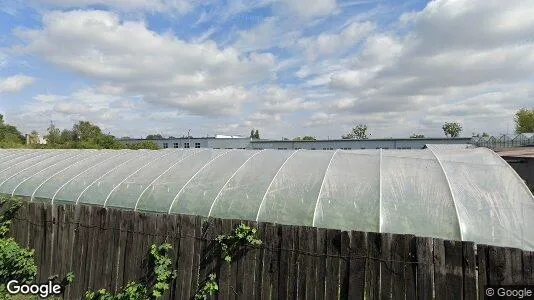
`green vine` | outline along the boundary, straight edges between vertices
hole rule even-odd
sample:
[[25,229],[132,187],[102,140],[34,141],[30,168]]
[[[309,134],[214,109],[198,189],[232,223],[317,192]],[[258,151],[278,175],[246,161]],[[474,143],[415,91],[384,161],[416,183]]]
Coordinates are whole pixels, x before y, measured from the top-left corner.
[[[246,251],[246,247],[259,247],[263,242],[259,239],[257,229],[242,223],[229,235],[219,235],[215,238],[216,244],[215,252],[228,264],[235,260],[238,255],[239,254]],[[211,273],[206,281],[199,287],[198,291],[195,295],[195,300],[204,300],[218,292],[219,286],[218,288],[217,278],[215,273]]]
[[242,247],[249,246],[256,247],[261,245],[262,241],[258,237],[257,233],[257,229],[241,223],[234,231],[232,235],[220,235],[215,238],[218,244],[221,256],[227,263],[231,263],[235,256],[239,251],[242,251]]
[[173,247],[169,244],[163,244],[159,246],[153,245],[152,244],[150,252],[151,263],[153,267],[152,271],[147,278],[144,283],[129,282],[120,292],[113,294],[105,289],[101,289],[95,292],[91,291],[86,292],[85,299],[90,300],[124,300],[137,299],[141,300],[148,299],[159,299],[170,287],[170,283],[177,275],[177,270],[171,270],[172,261],[168,254]]
[[195,300],[204,300],[208,298],[208,296],[211,296],[217,293],[219,288],[218,286],[216,274],[215,273],[211,273],[208,277],[208,279],[201,287],[194,297]]

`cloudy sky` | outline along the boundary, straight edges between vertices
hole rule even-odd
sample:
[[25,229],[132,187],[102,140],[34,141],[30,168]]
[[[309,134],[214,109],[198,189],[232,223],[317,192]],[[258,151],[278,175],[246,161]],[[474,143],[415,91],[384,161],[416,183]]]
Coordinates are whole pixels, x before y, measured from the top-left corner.
[[0,113],[26,133],[34,129],[43,132],[51,121],[63,129],[80,120],[90,120],[116,136],[140,137],[152,133],[181,136],[191,129],[191,135],[237,134],[248,135],[251,128],[258,128],[265,139],[309,135],[325,138],[338,138],[356,123],[367,123],[372,137],[406,137],[415,132],[431,136],[442,136],[441,125],[447,121],[458,121],[464,126],[464,135],[485,131],[495,134],[513,132],[513,113],[521,107],[534,107],[534,2],[530,0],[411,0],[405,1],[383,0],[6,0],[0,0]]

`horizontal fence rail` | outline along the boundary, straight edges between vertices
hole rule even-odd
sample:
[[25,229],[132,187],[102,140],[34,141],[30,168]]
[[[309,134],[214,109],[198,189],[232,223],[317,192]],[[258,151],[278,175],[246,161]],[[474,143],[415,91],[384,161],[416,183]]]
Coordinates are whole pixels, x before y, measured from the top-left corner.
[[[197,216],[145,213],[81,205],[55,205],[36,203],[25,203],[16,215],[10,234],[22,245],[35,249],[35,258],[39,268],[38,281],[43,282],[53,274],[63,276],[72,270],[77,278],[66,290],[64,299],[81,299],[87,290],[105,289],[116,291],[131,281],[141,280],[147,271],[146,263],[151,244],[167,242],[173,246],[172,256],[174,268],[178,270],[177,278],[172,282],[170,291],[165,295],[165,299],[191,299],[211,272],[217,274],[219,290],[214,299],[460,299],[484,299],[484,285],[534,284],[534,252],[455,241],[395,234],[358,232],[247,221],[206,218]],[[263,244],[258,247],[250,248],[238,259],[229,264],[211,255],[215,238],[220,234],[228,234],[240,223],[256,226]]]

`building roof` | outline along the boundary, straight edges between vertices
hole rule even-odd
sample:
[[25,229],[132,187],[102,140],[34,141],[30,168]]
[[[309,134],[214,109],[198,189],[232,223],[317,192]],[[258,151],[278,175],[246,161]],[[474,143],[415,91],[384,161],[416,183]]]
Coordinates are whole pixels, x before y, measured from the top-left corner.
[[502,157],[506,157],[527,158],[534,158],[534,147],[521,147],[519,148],[514,148],[504,149],[501,151],[496,152]]
[[260,139],[253,139],[252,142],[255,143],[261,143],[282,142],[286,142],[288,143],[293,142],[297,143],[316,142],[346,142],[363,141],[367,141],[371,142],[376,141],[436,141],[451,140],[462,141],[466,142],[471,141],[472,138],[468,137],[450,138],[442,137],[444,138],[377,138],[361,140],[351,139],[330,139],[324,140],[326,139],[310,140],[282,140]]

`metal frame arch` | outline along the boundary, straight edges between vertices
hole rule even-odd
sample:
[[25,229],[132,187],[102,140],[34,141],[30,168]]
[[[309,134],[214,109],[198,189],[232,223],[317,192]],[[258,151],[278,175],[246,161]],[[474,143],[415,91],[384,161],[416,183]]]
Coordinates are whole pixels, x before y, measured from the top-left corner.
[[173,164],[159,175],[149,184],[147,186],[140,194],[136,202],[134,209],[134,211],[137,211],[137,207],[141,198],[148,189],[154,184],[163,176],[169,171],[177,165],[182,162],[186,159],[193,156],[203,152],[207,151],[207,149],[203,149],[199,151],[195,151],[194,153],[184,156],[180,160]]
[[289,160],[298,152],[302,150],[303,149],[299,149],[295,151],[282,163],[282,164],[275,175],[274,176],[266,190],[263,197],[258,210],[256,218],[256,222],[257,222],[262,208],[265,202],[266,197],[272,185],[280,172]]
[[257,152],[247,159],[231,176],[225,183],[220,190],[214,199],[214,201],[213,201],[208,214],[208,217],[210,217],[215,204],[222,193],[222,192],[226,187],[229,183],[245,165],[253,158],[261,153],[265,151],[265,149],[264,149]]
[[12,178],[18,175],[31,168],[38,166],[43,163],[50,159],[53,159],[59,156],[61,156],[68,153],[70,151],[61,151],[60,153],[53,155],[38,162],[37,163],[22,169],[3,180],[0,184],[0,187],[6,182]]
[[114,171],[121,166],[137,158],[142,156],[142,154],[140,154],[138,155],[128,159],[125,161],[113,167],[100,176],[94,180],[88,185],[84,188],[84,189],[78,196],[75,202],[76,206],[78,204],[80,199],[87,190],[91,187],[97,182],[104,177],[110,173]]
[[[7,168],[3,169],[0,170],[0,174],[13,168],[21,164],[22,163],[26,162],[31,159],[39,157],[43,155],[49,151],[44,151],[41,153],[37,154],[33,156],[28,157],[12,165]],[[25,157],[31,154],[38,153],[37,151],[27,151],[29,152],[18,157]],[[17,157],[10,159],[3,163],[7,163],[17,158]]]
[[[35,173],[24,179],[17,185],[16,185],[11,194],[11,196],[14,196],[17,189],[24,183],[35,176],[57,165],[58,164],[63,162],[64,161],[59,161],[55,163]],[[73,155],[65,159],[69,159],[76,158],[84,154],[85,153],[80,153],[76,154],[75,152],[75,155]],[[83,149],[82,151],[79,152],[83,152]]]
[[451,197],[455,210],[457,218],[458,225],[460,237],[460,240],[463,241],[463,231],[462,224],[461,224],[457,205],[455,197],[452,188],[448,175],[443,166],[442,162],[435,152],[433,148],[430,144],[427,148],[433,155],[436,159],[445,177],[447,184],[448,185]]
[[73,167],[82,162],[91,158],[97,157],[101,155],[103,155],[106,153],[100,153],[96,151],[94,152],[97,154],[89,156],[81,160],[58,171],[46,179],[37,186],[32,193],[30,200],[32,203],[36,192],[45,184],[53,178],[59,174]]
[[317,198],[312,221],[312,225],[314,228],[318,208],[321,194],[323,189],[326,177],[331,165],[333,160],[339,149],[336,149],[331,157],[326,169],[324,175]]
[[171,212],[173,207],[176,200],[181,193],[190,182],[203,170],[213,162],[219,158],[219,157],[223,156],[232,151],[234,151],[234,149],[230,150],[228,150],[218,155],[214,158],[209,161],[196,172],[182,187],[175,196],[172,201],[168,211],[169,215]]
[[109,193],[104,201],[103,206],[105,208],[108,201],[111,196],[116,189],[120,186],[127,180],[139,172],[146,167],[155,162],[174,153],[173,151],[169,151],[169,153],[165,153],[148,162],[142,166],[140,167],[132,173],[127,176],[122,180],[114,187],[112,189]]
[[125,155],[129,152],[125,152],[117,154],[117,155],[110,157],[109,157],[98,163],[84,170],[77,174],[67,181],[61,186],[58,189],[54,194],[51,200],[51,204],[53,204],[56,196],[66,185],[73,181],[80,176],[89,171],[103,164],[109,160],[116,157],[123,155]]

